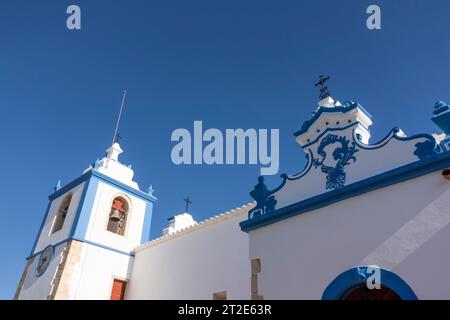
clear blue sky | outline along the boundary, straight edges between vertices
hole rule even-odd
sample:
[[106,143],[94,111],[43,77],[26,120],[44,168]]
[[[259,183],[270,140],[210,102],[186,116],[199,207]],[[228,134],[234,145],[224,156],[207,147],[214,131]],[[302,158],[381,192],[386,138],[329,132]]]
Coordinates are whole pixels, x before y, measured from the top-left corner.
[[[439,99],[450,101],[449,81],[450,51],[450,4],[449,0],[419,1],[349,1],[249,1],[180,1],[46,1],[30,1],[16,0],[0,2],[0,97],[2,150],[0,159],[3,215],[0,237],[1,262],[0,299],[12,297],[47,206],[47,197],[58,179],[66,183],[75,178],[107,148],[110,143],[122,88],[129,91],[121,130],[123,153],[122,161],[133,165],[136,180],[145,188],[152,183],[159,200],[154,209],[152,237],[159,236],[169,216],[183,212],[183,197],[190,195],[193,201],[192,213],[199,220],[247,203],[259,172],[259,166],[174,166],[170,160],[171,132],[177,128],[192,128],[194,120],[202,120],[205,127],[224,128],[280,128],[280,173],[296,173],[304,167],[304,154],[291,135],[311,116],[319,94],[312,84],[321,73],[332,75],[329,85],[333,96],[341,101],[357,100],[374,116],[373,140],[379,139],[394,126],[399,126],[408,134],[436,131],[430,119],[434,102]],[[377,3],[382,9],[382,31],[369,31],[366,27],[366,7]],[[78,4],[82,11],[82,31],[66,30],[66,9],[69,4]],[[267,180],[270,186],[278,185],[280,178],[276,175]]]

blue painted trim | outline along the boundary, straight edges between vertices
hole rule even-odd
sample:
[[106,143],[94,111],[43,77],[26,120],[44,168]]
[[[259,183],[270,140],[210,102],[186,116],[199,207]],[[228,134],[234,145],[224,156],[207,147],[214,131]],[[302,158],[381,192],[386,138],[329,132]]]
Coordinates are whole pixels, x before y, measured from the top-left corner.
[[[55,248],[72,240],[73,240],[89,244],[98,247],[111,251],[129,256],[133,256],[134,257],[133,253],[120,250],[91,241],[83,239],[81,239],[73,237],[74,238],[68,238],[53,245],[51,245]],[[45,249],[31,255],[26,258],[26,260],[28,260],[42,253]]]
[[447,105],[447,103],[441,100],[440,100],[435,103],[434,108],[433,115],[436,116],[437,116],[444,113],[449,113],[450,111],[449,105]]
[[357,138],[356,140],[354,135],[353,139],[356,144],[361,148],[367,150],[375,150],[384,147],[390,140],[394,139],[400,141],[410,141],[422,138],[426,139],[435,143],[435,141],[436,141],[432,135],[424,133],[405,137],[398,136],[397,133],[401,130],[397,127],[394,127],[385,137],[378,142],[373,144],[368,145],[361,143]]
[[90,216],[91,216],[93,204],[95,199],[95,195],[98,187],[98,180],[90,178],[89,180],[85,181],[85,183],[75,216],[72,223],[71,230],[69,234],[69,239],[75,236],[80,237],[84,237],[86,233],[87,228]]
[[[51,245],[55,248],[64,243],[68,242],[69,240],[70,239],[67,239],[60,241],[54,244]],[[28,256],[26,259],[27,260],[31,259],[31,258],[36,256],[42,253],[45,249],[44,247],[44,249],[37,252]]]
[[45,225],[46,220],[47,220],[52,201],[49,201],[46,211],[46,212],[40,226],[39,231],[36,236],[33,246],[30,252],[30,256],[31,255],[33,254],[35,250],[39,239],[43,229]]
[[133,188],[125,184],[107,176],[97,171],[97,170],[92,169],[90,170],[71,182],[50,195],[49,197],[50,201],[55,199],[66,193],[83,182],[87,180],[92,176],[95,176],[108,183],[122,190],[149,201],[155,202],[158,199],[154,196]]
[[[36,265],[35,272],[35,276],[38,277],[42,276],[47,270],[50,264],[50,262],[49,263],[43,272],[39,273],[37,268],[38,268],[40,257]],[[52,252],[50,257],[50,261],[53,259],[55,251],[55,247],[52,245],[50,245],[45,248],[45,249],[41,251],[41,254],[46,250],[49,248],[52,248]]]
[[393,138],[399,138],[396,134],[401,130],[397,127],[392,128],[387,135],[376,143],[372,143],[369,145],[363,143],[357,139],[353,136],[353,139],[356,144],[361,148],[367,150],[375,150],[380,148],[384,146]]
[[294,133],[294,136],[298,137],[299,136],[307,132],[312,124],[319,118],[322,113],[335,113],[339,112],[342,113],[346,113],[357,108],[358,108],[367,116],[371,119],[372,119],[372,117],[369,112],[366,111],[361,105],[357,103],[353,103],[349,106],[345,106],[346,103],[347,104],[351,102],[347,102],[343,104],[345,105],[344,106],[338,107],[329,108],[325,107],[320,107],[319,109],[311,119],[304,123],[302,129]]
[[443,101],[437,101],[435,104],[433,115],[434,115],[431,119],[447,136],[450,132],[450,106],[446,103]]
[[[83,191],[82,200],[80,200],[81,205],[78,210],[71,230],[70,237],[84,238],[86,234],[89,221],[94,203],[95,197],[98,187],[99,181],[109,184],[122,191],[126,192],[146,201],[148,205],[156,201],[156,197],[145,193],[124,184],[118,181],[98,172],[99,171],[92,170],[92,176],[86,183],[86,189]],[[151,221],[146,223],[151,224]]]
[[437,154],[431,156],[425,160],[420,160],[366,179],[351,184],[335,190],[312,197],[276,210],[269,214],[263,215],[241,222],[240,226],[243,231],[248,232],[294,216],[320,208],[324,207],[331,204],[384,187],[415,178],[450,166],[450,152],[446,152]]
[[[46,222],[52,202],[56,199],[70,191],[89,178],[91,174],[90,171],[89,171],[73,181],[49,195],[49,202],[43,219],[36,237],[32,248],[29,256],[33,255],[42,232]],[[82,202],[82,200],[80,200],[80,205]]]
[[76,240],[109,250],[130,256],[134,256],[134,254],[123,251],[84,239],[86,233],[99,183],[101,181],[113,186],[121,190],[134,195],[146,201],[146,208],[141,241],[148,241],[150,237],[150,232],[153,204],[157,199],[156,197],[133,188],[107,176],[95,170],[90,170],[81,176],[53,193],[49,197],[49,203],[44,217],[30,253],[27,260],[43,252],[45,249],[38,252],[34,252],[48,216],[51,205],[54,200],[65,194],[84,182],[83,190],[79,202],[78,207],[73,220],[71,229],[68,238],[53,245],[55,247],[71,240]]
[[146,205],[143,227],[142,226],[141,244],[146,242],[150,240],[150,234],[152,218],[153,204],[152,202],[148,202]]
[[283,188],[287,181],[288,180],[295,180],[299,179],[304,176],[309,172],[312,167],[313,163],[313,155],[311,150],[308,150],[307,159],[307,164],[305,165],[305,169],[299,173],[291,176],[286,175],[288,174],[283,174],[280,176],[283,180],[281,184],[277,187],[271,191],[269,192],[268,197],[273,194],[277,192]]
[[148,201],[154,202],[158,199],[154,196],[146,193],[139,190],[133,188],[125,184],[107,176],[95,170],[92,170],[92,175],[111,185],[112,185],[117,188],[134,195],[140,198],[144,199]]
[[36,237],[32,248],[30,254],[30,256],[32,256],[35,250],[41,234],[45,225],[46,220],[47,220],[50,208],[53,201],[54,200],[59,197],[70,191],[90,177],[90,172],[87,172],[78,178],[74,180],[71,182],[50,195],[49,196],[49,202],[43,219]]
[[63,195],[82,183],[83,182],[90,178],[92,171],[90,170],[71,182],[64,186],[59,189],[53,193],[49,195],[49,200],[53,200]]
[[[48,217],[49,211],[53,201],[58,198],[69,192],[79,185],[87,180],[91,175],[91,170],[73,181],[49,195],[48,200],[49,198],[49,203],[38,233],[34,242],[34,244],[30,253],[30,256],[33,255],[42,232]],[[84,197],[83,194],[80,200],[78,211],[82,206]]]
[[303,149],[308,147],[316,143],[327,133],[331,131],[340,131],[345,130],[351,127],[358,125],[358,124],[362,126],[367,130],[369,131],[365,126],[358,122],[353,122],[353,123],[344,127],[328,128],[324,131],[314,140],[303,146],[302,147]]
[[[348,290],[354,286],[366,283],[366,278],[361,276],[361,271],[366,275],[367,266],[362,266],[350,269],[342,273],[333,280],[326,288],[322,296],[322,300],[339,300],[344,294]],[[418,299],[414,292],[409,285],[396,274],[380,267],[380,272],[381,284],[390,288],[403,300],[416,300]]]
[[82,242],[95,246],[101,248],[111,251],[129,256],[134,256],[134,254],[120,250],[107,246],[94,242],[84,239],[73,238],[72,240],[76,240]]
[[[145,193],[120,182],[105,175],[95,170],[94,169],[92,175],[97,178],[103,182],[113,186],[116,188],[133,195],[146,201],[146,207],[144,221],[142,228],[141,243],[147,242],[150,238],[150,232],[152,215],[153,205],[157,198],[151,194]],[[79,236],[82,237],[82,232],[80,232]]]
[[[63,240],[56,243],[52,245],[55,248],[62,244],[63,244],[71,240],[70,238]],[[27,260],[28,260],[42,253],[45,249],[44,247],[44,249],[37,252],[28,256],[26,259]]]

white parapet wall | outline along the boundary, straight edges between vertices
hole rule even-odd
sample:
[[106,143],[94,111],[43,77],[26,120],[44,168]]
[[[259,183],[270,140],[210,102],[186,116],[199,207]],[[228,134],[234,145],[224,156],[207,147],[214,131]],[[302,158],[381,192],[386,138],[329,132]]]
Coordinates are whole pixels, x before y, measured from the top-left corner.
[[212,299],[214,293],[226,291],[226,299],[250,299],[251,295],[250,281],[251,277],[251,269],[249,257],[249,246],[248,235],[240,230],[239,222],[247,219],[247,212],[255,204],[249,204],[206,220],[187,228],[151,241],[140,246],[134,251],[135,255],[131,277],[127,290],[126,299]]

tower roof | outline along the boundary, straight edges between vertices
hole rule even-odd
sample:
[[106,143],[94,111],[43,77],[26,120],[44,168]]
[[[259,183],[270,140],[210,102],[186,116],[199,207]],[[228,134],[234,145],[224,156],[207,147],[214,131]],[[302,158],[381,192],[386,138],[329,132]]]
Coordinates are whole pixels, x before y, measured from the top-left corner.
[[101,159],[97,159],[94,164],[85,170],[85,172],[92,169],[95,170],[129,186],[138,190],[140,190],[138,184],[133,180],[134,172],[131,167],[131,165],[127,165],[123,164],[119,161],[119,155],[123,153],[123,150],[118,142],[114,142],[106,151],[106,155]]

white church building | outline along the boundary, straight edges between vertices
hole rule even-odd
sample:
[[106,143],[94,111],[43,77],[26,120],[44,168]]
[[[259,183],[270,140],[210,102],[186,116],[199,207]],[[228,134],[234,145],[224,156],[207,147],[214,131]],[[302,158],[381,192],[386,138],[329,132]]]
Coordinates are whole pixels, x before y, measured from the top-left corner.
[[142,191],[133,178],[133,169],[119,162],[121,147],[115,142],[107,151],[107,155],[90,166],[81,176],[64,186],[58,186],[49,197],[49,204],[36,240],[29,255],[14,299],[338,299],[450,299],[450,231],[450,154],[448,145],[450,129],[450,107],[442,102],[436,103],[432,120],[443,132],[438,135],[420,134],[408,136],[396,127],[377,143],[370,140],[371,115],[359,104],[351,101],[341,104],[325,93],[311,118],[295,134],[296,140],[307,156],[307,165],[299,174],[283,175],[278,188],[269,191],[261,176],[250,194],[255,201],[198,223],[187,213],[173,217],[160,238],[150,240],[149,235],[153,209],[157,210],[157,202],[152,190]]

